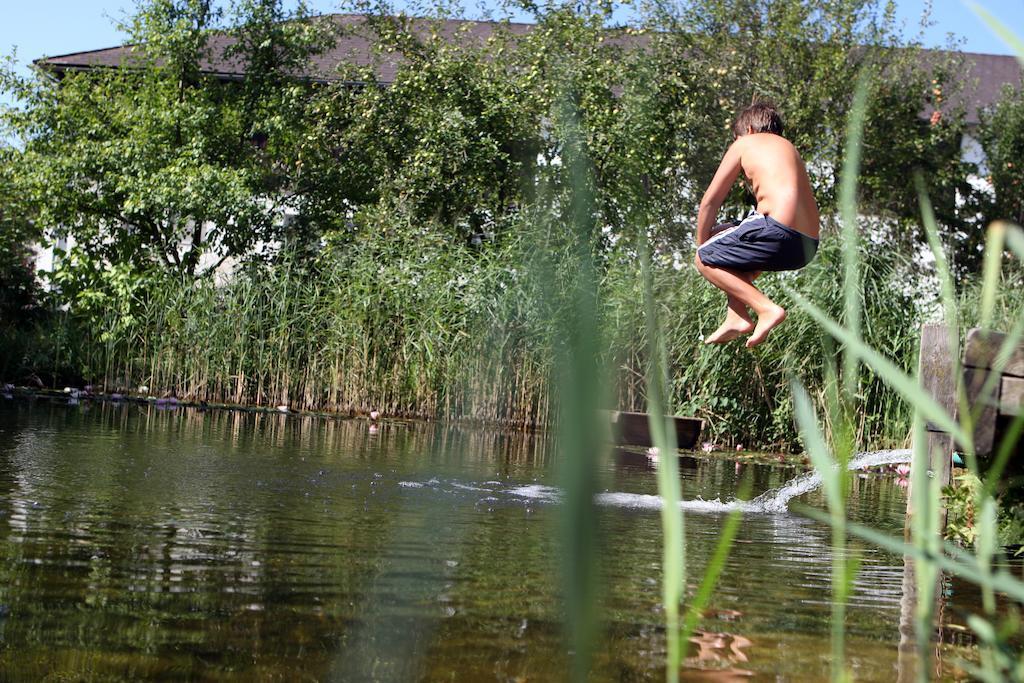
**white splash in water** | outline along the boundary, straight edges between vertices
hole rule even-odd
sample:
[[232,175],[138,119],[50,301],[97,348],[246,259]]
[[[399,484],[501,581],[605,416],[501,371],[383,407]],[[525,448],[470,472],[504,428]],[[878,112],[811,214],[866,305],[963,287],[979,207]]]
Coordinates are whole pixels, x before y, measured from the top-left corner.
[[561,498],[561,491],[557,488],[536,484],[531,484],[512,488],[507,492],[514,496],[546,502],[558,503]]
[[[818,488],[821,484],[821,477],[817,470],[812,470],[796,477],[779,489],[770,490],[747,502],[754,510],[773,513],[778,512],[785,512],[789,501],[796,496],[802,495]],[[847,469],[851,470],[910,461],[913,453],[908,449],[898,449],[872,452],[860,453],[850,460]]]
[[456,482],[450,482],[450,485],[455,488],[463,490],[470,491],[489,492],[491,489],[481,488],[481,487],[463,484]]
[[[614,507],[643,510],[659,510],[662,505],[662,498],[657,495],[620,492],[605,492],[595,495],[595,502],[600,505]],[[531,484],[508,489],[505,493],[517,497],[544,502],[557,503],[561,501],[562,493],[560,489],[543,485]],[[699,499],[680,501],[680,507],[687,510],[702,512],[717,512],[735,509],[748,510],[750,503],[746,501],[732,501],[724,502],[719,499],[707,500]],[[760,511],[751,507],[749,511]]]
[[[767,491],[749,501],[737,500],[723,501],[719,499],[711,500],[700,499],[681,501],[679,506],[685,510],[710,513],[736,510],[755,513],[786,513],[789,500],[814,490],[821,485],[821,476],[816,470],[799,475],[780,488]],[[595,499],[598,504],[614,507],[654,510],[661,509],[661,496],[620,492],[605,492],[597,495]],[[910,461],[911,451],[906,449],[859,453],[847,464],[850,470]],[[506,493],[517,497],[556,503],[561,500],[561,491],[554,487],[532,484],[509,489]]]

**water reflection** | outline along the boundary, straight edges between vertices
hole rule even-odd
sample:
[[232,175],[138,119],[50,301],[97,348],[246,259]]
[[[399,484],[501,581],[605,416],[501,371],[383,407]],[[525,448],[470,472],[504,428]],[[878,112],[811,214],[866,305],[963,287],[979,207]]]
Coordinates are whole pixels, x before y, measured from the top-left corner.
[[[0,669],[12,680],[35,680],[49,676],[239,680],[277,678],[435,680],[563,680],[565,656],[554,576],[558,564],[553,503],[506,495],[511,488],[552,486],[555,450],[542,439],[495,431],[410,423],[381,423],[374,434],[366,422],[255,413],[160,409],[153,406],[13,401],[0,406]],[[747,515],[696,638],[690,664],[692,676],[737,676],[771,673],[797,680],[826,677],[831,560],[828,528],[792,515]],[[652,510],[602,506],[605,629],[594,680],[645,680],[661,677],[665,644],[660,603],[660,523]],[[895,662],[902,559],[852,542],[863,563],[849,614],[850,649],[860,680],[890,680]],[[872,477],[855,482],[852,515],[877,527],[902,529],[903,493],[886,478]],[[684,498],[732,498],[739,477],[733,462],[689,459],[681,461]],[[606,492],[647,497],[657,492],[650,466],[615,453],[601,470]],[[719,536],[722,514],[689,514],[686,520],[691,582],[699,578]],[[754,495],[782,485],[796,472],[783,466],[751,466]],[[803,502],[823,504],[814,492]]]
[[753,671],[735,666],[749,661],[745,650],[754,644],[745,637],[722,632],[699,632],[690,639],[691,651],[695,650],[695,655],[686,659],[686,667],[697,670],[688,672],[684,679],[690,681],[729,681],[742,680],[754,675]]

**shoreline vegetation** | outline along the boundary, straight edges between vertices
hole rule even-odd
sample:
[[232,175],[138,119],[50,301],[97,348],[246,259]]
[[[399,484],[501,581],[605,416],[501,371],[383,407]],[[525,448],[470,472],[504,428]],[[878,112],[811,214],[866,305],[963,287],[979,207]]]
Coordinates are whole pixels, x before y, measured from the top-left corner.
[[[96,385],[108,393],[125,393],[145,384],[152,394],[196,403],[227,404],[348,415],[374,412],[393,417],[465,421],[528,429],[549,427],[553,420],[550,348],[554,334],[544,321],[543,294],[529,291],[529,280],[511,278],[507,251],[488,258],[470,253],[446,272],[427,260],[365,261],[327,271],[269,268],[242,274],[226,285],[176,280],[148,284],[145,300],[111,301],[99,320],[83,320],[68,311],[53,314],[18,339],[23,355],[38,354],[35,367],[64,367],[38,379],[51,387]],[[700,338],[720,313],[714,294],[688,265],[677,271],[667,259],[653,267],[658,301],[683,302],[691,310],[680,316],[668,305],[660,310],[673,381],[669,388],[677,413],[705,418],[707,440],[762,450],[788,451],[796,449],[788,377],[799,375],[812,393],[825,382],[825,348],[812,320],[796,307],[763,349],[753,354],[740,345],[704,348]],[[605,270],[601,313],[609,342],[601,351],[606,367],[615,368],[613,409],[644,411],[644,311],[634,304],[643,297],[627,253]],[[897,294],[908,265],[895,253],[865,253],[865,340],[909,372],[915,365],[922,308],[910,294]],[[858,380],[860,403],[856,433],[860,450],[906,446],[910,411],[868,370],[860,369]],[[786,285],[805,293],[814,304],[838,317],[843,299],[838,241],[827,233],[816,262],[800,273],[766,282],[766,290],[787,306]],[[996,312],[1007,319],[1024,303],[1024,296],[1009,287],[1001,297]],[[345,291],[367,292],[365,301],[342,302]],[[962,310],[969,315],[975,288],[965,292]]]
[[[436,272],[428,261],[419,272],[406,270],[408,262],[392,264],[396,273],[369,272],[363,281],[334,284],[330,276],[358,277],[359,267],[326,274],[269,270],[242,276],[225,285],[174,281],[152,288],[145,302],[111,302],[110,313],[85,330],[72,313],[51,318],[27,347],[79,362],[82,375],[73,386],[96,385],[111,393],[125,393],[145,384],[153,396],[173,396],[182,401],[244,405],[341,414],[379,412],[385,416],[473,421],[518,428],[546,427],[553,424],[551,374],[555,369],[547,354],[554,336],[521,283],[494,284],[509,271],[500,257],[487,264],[476,258],[474,280],[457,294],[444,283],[422,283]],[[655,272],[661,301],[684,301],[700,310],[682,317],[663,310],[669,356],[674,360],[672,398],[680,414],[695,414],[708,420],[708,440],[782,447],[792,424],[786,401],[788,372],[809,376],[822,372],[820,341],[811,321],[796,311],[763,351],[754,355],[740,347],[710,348],[701,345],[701,335],[720,313],[713,293],[688,266],[678,271],[664,262]],[[611,347],[601,350],[607,367],[617,368],[615,409],[643,411],[644,312],[634,304],[641,298],[640,283],[631,280],[632,264],[624,261],[607,271],[602,317],[616,327],[605,333]],[[914,301],[884,294],[896,276],[881,272],[864,304],[875,320],[873,341],[889,348],[911,366],[916,348],[916,329],[906,327],[903,317]],[[885,419],[900,410],[876,380],[866,374],[861,380],[866,405],[860,430],[867,442],[902,445],[900,428],[885,430]],[[836,248],[825,246],[817,264],[792,279],[822,307],[834,310],[840,300]],[[369,301],[337,309],[339,292],[377,290]],[[441,293],[447,301],[411,301],[422,292]],[[39,379],[58,388],[67,381],[67,375],[56,374]],[[129,304],[136,312],[127,323],[115,313]],[[773,282],[766,287],[785,302],[785,296]],[[458,279],[461,268],[441,275]],[[317,320],[333,321],[325,330]],[[380,276],[392,285],[381,289]],[[894,267],[881,261],[879,271]]]
[[[556,103],[566,95],[577,112],[594,219],[583,238],[594,261],[600,363],[614,375],[601,403],[612,409],[645,410],[648,345],[637,244],[650,241],[652,286],[663,331],[671,411],[706,419],[710,440],[768,450],[798,449],[789,379],[799,376],[816,405],[824,405],[829,360],[842,352],[786,294],[796,290],[835,319],[843,320],[844,283],[837,192],[842,180],[843,125],[860,72],[872,74],[858,187],[863,275],[857,296],[865,341],[907,372],[914,367],[919,324],[938,314],[937,286],[907,169],[924,171],[958,291],[967,300],[977,289],[984,227],[993,215],[1009,215],[1020,170],[1005,164],[989,176],[993,191],[974,187],[979,168],[959,156],[967,112],[958,94],[956,52],[923,54],[916,43],[902,39],[880,2],[768,2],[765,16],[745,12],[743,3],[689,2],[670,12],[654,5],[618,27],[606,5],[537,8],[534,28],[520,35],[498,20],[480,42],[441,20],[406,17],[383,5],[351,4],[362,20],[349,24],[288,10],[277,0],[196,7],[152,0],[125,21],[134,43],[146,45],[137,69],[20,76],[7,64],[0,74],[4,91],[21,103],[0,113],[10,144],[0,147],[0,217],[4,230],[0,268],[0,380],[25,384],[32,376],[51,387],[93,384],[113,393],[144,385],[184,400],[476,421],[526,429],[554,425],[559,407],[555,354],[574,283],[573,191]],[[691,267],[695,205],[726,143],[734,110],[755,96],[773,100],[785,114],[788,134],[806,158],[823,217],[822,250],[807,270],[764,278],[766,292],[791,312],[788,320],[754,354],[736,344],[707,350],[699,342],[721,315],[721,302]],[[907,445],[912,413],[867,367],[842,380],[859,400],[853,435],[860,449]],[[296,83],[291,74],[342,40],[367,39],[370,64],[341,64],[337,84]],[[993,158],[1010,159],[1024,126],[1013,126],[1022,98],[1007,91],[993,114],[982,113],[980,143]],[[223,83],[200,69],[224,33],[238,40],[223,56],[260,66],[264,78]],[[29,243],[53,244],[62,236],[74,240],[50,273],[33,273]],[[1002,312],[1021,304],[1019,272],[1006,271]],[[723,213],[740,216],[750,203],[738,188]],[[211,256],[233,265],[227,278],[201,265]],[[386,84],[378,69],[401,53]],[[730,49],[739,33],[747,50]],[[771,46],[772,63],[757,59]]]

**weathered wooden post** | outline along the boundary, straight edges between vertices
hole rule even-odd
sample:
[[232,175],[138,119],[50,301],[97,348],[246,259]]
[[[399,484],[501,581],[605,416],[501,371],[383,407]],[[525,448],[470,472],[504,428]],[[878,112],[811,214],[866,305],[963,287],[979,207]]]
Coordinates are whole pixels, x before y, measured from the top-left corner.
[[[955,415],[957,384],[958,380],[955,363],[949,343],[949,332],[947,326],[942,324],[927,324],[922,326],[920,348],[918,375],[923,386],[937,403],[951,415]],[[929,423],[926,427],[926,439],[930,470],[941,479],[942,487],[950,484],[953,446],[952,436],[944,432],[937,426]],[[909,534],[910,520],[914,506],[914,489],[912,484],[908,490],[905,533]],[[940,511],[940,528],[945,526],[945,506]]]
[[[950,348],[948,327],[941,324],[922,325],[918,373],[923,386],[942,408],[953,416],[955,411],[957,383],[956,365]],[[899,630],[897,677],[899,682],[914,680],[916,666],[929,666],[931,662],[916,662],[915,615],[918,598],[913,557],[905,554]],[[952,436],[940,430],[939,426],[926,424],[926,446],[929,457],[929,468],[935,477],[940,477],[943,486],[950,484],[953,446]],[[914,488],[912,483],[908,491],[905,526],[905,538],[909,539],[914,504]],[[941,588],[942,578],[940,573],[935,592],[936,614],[940,614],[942,594]],[[939,512],[941,530],[945,527],[946,513],[944,505]]]

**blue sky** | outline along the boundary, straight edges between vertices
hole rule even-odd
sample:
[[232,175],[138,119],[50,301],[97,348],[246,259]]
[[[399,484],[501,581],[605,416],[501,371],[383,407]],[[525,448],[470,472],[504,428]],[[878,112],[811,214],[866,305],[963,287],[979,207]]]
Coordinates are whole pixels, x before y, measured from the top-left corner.
[[[18,0],[7,4],[4,20],[0,25],[0,54],[10,54],[12,47],[18,47],[18,62],[24,64],[38,57],[108,47],[118,44],[125,38],[113,25],[113,20],[135,4],[130,0]],[[1008,47],[991,34],[987,28],[961,0],[933,0],[933,19],[937,24],[927,30],[924,37],[927,46],[944,46],[947,33],[952,32],[964,40],[962,49],[974,52],[1010,54]],[[1024,0],[978,0],[1007,26],[1024,34]],[[898,0],[898,18],[907,24],[907,35],[916,34],[920,16],[928,0]],[[332,12],[339,6],[338,0],[308,0],[309,7],[318,12]]]

